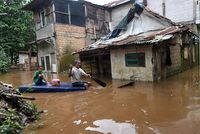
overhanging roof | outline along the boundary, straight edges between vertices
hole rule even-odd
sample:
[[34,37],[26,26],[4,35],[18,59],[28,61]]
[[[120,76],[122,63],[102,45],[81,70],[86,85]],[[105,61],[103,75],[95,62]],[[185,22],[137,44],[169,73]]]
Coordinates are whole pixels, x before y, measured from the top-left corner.
[[22,10],[34,11],[35,9],[40,7],[40,5],[42,5],[51,1],[52,0],[32,0],[32,1],[23,7]]
[[128,46],[135,45],[139,45],[143,44],[148,45],[157,43],[168,40],[174,37],[175,34],[181,33],[188,30],[188,27],[182,26],[171,26],[163,29],[151,31],[143,33],[141,33],[137,35],[130,35],[125,38],[121,39],[122,40],[117,40],[113,39],[111,42],[107,43],[106,40],[104,43],[101,39],[100,41],[88,46],[73,53],[73,54],[82,53],[90,51],[92,51],[100,49],[108,49],[112,47],[116,47],[125,46],[130,45]]

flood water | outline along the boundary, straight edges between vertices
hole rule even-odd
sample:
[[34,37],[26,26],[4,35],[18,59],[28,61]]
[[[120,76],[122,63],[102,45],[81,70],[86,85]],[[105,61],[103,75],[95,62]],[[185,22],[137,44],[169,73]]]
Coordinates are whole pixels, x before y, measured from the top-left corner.
[[[24,134],[102,134],[177,134],[200,134],[200,72],[200,67],[197,67],[162,81],[153,83],[149,82],[137,82],[132,86],[121,88],[116,88],[122,83],[116,80],[104,80],[109,85],[104,89],[93,81],[92,82],[93,86],[85,91],[58,93],[45,93],[25,94],[34,97],[37,99],[33,103],[37,104],[38,108],[48,112],[41,114],[41,119],[36,123],[31,125],[25,130]],[[20,84],[31,83],[31,79],[33,72],[20,72],[15,71],[5,75],[0,75],[0,80],[2,80],[12,84],[16,87],[20,85]],[[67,81],[67,74],[63,74],[58,76],[63,81]],[[50,76],[49,79],[53,78],[57,76]]]

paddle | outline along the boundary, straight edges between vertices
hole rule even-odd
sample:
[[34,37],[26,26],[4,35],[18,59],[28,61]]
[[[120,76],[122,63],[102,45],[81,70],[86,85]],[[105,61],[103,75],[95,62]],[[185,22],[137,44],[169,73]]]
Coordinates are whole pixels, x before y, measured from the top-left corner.
[[106,87],[107,84],[104,82],[96,78],[92,77],[91,77],[94,81],[103,87]]

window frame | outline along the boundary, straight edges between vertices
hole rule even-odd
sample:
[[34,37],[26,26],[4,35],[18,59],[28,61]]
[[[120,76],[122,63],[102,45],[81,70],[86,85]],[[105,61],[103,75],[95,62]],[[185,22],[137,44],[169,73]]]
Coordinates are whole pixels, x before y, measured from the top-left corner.
[[[125,66],[128,67],[146,67],[146,65],[145,52],[141,52],[137,53],[126,53],[125,56]],[[130,64],[131,61],[133,64]],[[133,63],[134,61],[135,63],[136,64]],[[142,60],[144,61],[141,61]]]
[[44,9],[40,11],[40,23],[41,27],[45,27],[47,24],[46,15],[46,11]]

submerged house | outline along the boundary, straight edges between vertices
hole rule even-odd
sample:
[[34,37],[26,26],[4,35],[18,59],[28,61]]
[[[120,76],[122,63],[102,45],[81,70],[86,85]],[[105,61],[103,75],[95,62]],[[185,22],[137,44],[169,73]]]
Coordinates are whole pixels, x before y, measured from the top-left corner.
[[[123,3],[122,4],[110,8],[111,12],[110,12],[112,20],[111,23],[113,27],[113,31],[96,42],[75,52],[74,54],[79,54],[80,58],[83,62],[88,63],[89,73],[96,74],[111,75],[113,79],[125,79],[129,80],[133,78],[142,81],[155,81],[166,78],[198,64],[198,52],[199,44],[198,46],[197,36],[192,33],[188,27],[183,25],[177,24],[166,18],[137,3],[133,6],[132,4],[127,5]],[[93,68],[96,67],[96,70]]]
[[[200,1],[198,0],[155,0],[136,0],[142,2],[143,2],[146,7],[159,14],[168,18],[174,22],[179,24],[183,24],[188,26],[192,32],[199,36],[200,36]],[[132,4],[131,0],[117,0],[104,5],[106,6],[113,9],[118,9],[115,7],[122,7],[122,5],[128,7]],[[200,54],[199,57],[198,59],[200,59]]]
[[29,71],[33,69],[36,70],[37,68],[37,53],[33,52],[30,53],[29,51],[19,51],[18,54],[19,58],[18,61],[18,65],[20,70],[29,70]]
[[85,1],[63,0],[33,0],[21,9],[33,12],[36,31],[36,42],[38,50],[38,56],[39,64],[44,66],[45,70],[48,72],[60,72],[66,69],[69,64],[73,61],[75,57],[70,54],[75,50],[84,47],[96,41],[102,36],[106,34],[110,31],[109,28],[110,17],[106,7],[93,4]]

